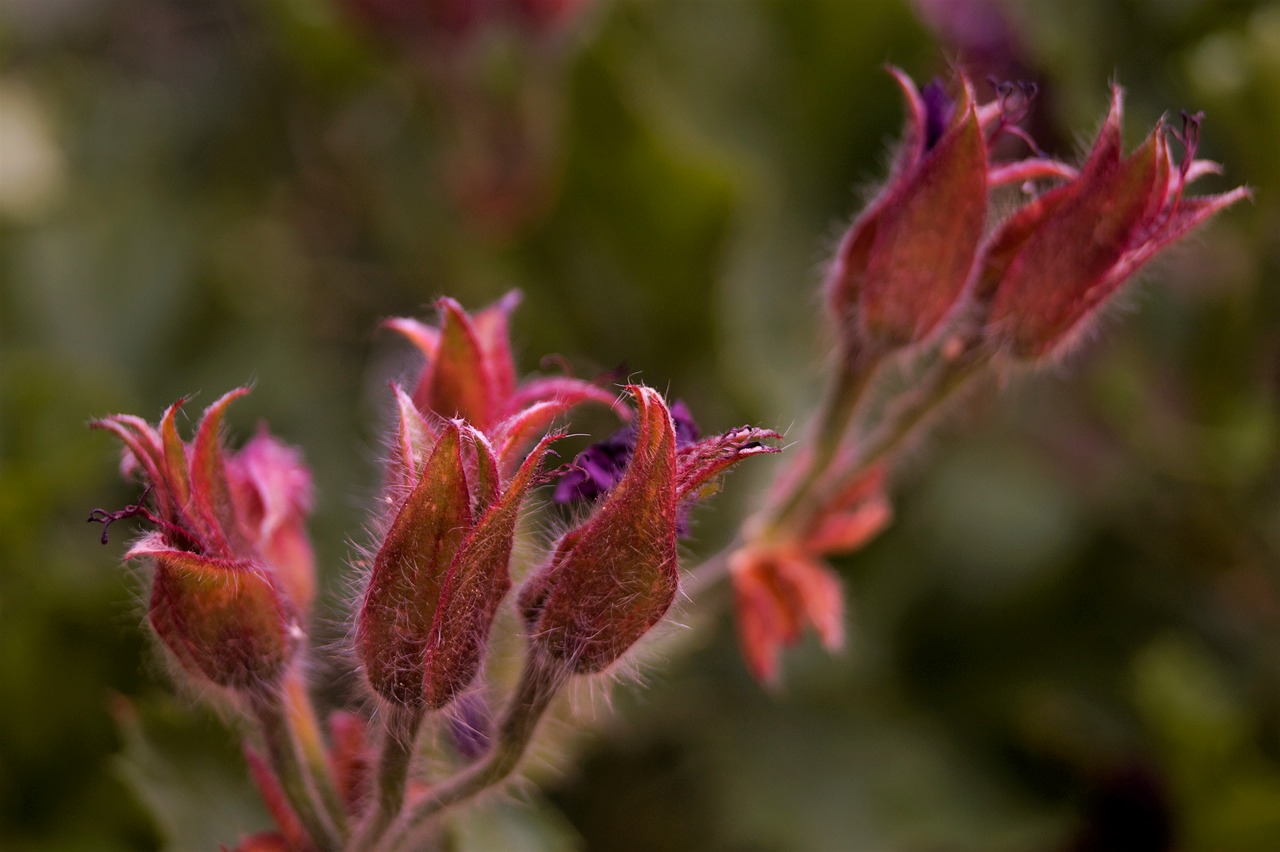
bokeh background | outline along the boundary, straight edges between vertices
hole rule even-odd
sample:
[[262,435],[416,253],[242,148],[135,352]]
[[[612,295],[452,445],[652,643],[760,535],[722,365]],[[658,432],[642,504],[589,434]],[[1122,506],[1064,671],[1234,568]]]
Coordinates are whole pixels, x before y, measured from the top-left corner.
[[[528,371],[553,352],[585,376],[620,368],[689,401],[708,430],[750,421],[795,432],[818,393],[823,347],[815,290],[824,256],[885,165],[902,114],[886,61],[925,79],[956,63],[976,76],[1036,80],[1042,92],[1030,127],[1047,151],[1075,158],[1100,123],[1111,79],[1128,89],[1128,138],[1138,140],[1164,110],[1205,109],[1203,155],[1227,164],[1209,191],[1247,182],[1257,193],[1153,268],[1093,342],[1066,364],[970,399],[899,472],[896,525],[863,553],[838,563],[850,598],[849,651],[834,659],[808,644],[789,656],[784,686],[769,695],[744,672],[723,610],[688,641],[596,705],[596,732],[553,766],[544,788],[491,804],[460,833],[464,850],[1280,850],[1280,312],[1280,5],[1206,0],[864,0],[7,0],[0,8],[0,848],[16,850],[214,849],[264,825],[232,738],[212,714],[174,693],[141,629],[140,581],[118,566],[126,531],[104,548],[84,519],[92,506],[120,507],[138,496],[118,480],[115,443],[85,427],[89,418],[127,410],[153,419],[178,396],[197,393],[197,407],[247,380],[257,387],[231,417],[240,438],[261,418],[307,453],[319,488],[314,526],[332,618],[340,613],[345,565],[375,485],[386,380],[406,369],[405,349],[374,329],[383,316],[426,313],[441,293],[477,308],[516,286],[526,293],[514,326]],[[689,558],[712,551],[746,510],[772,459],[743,470],[701,519]]]

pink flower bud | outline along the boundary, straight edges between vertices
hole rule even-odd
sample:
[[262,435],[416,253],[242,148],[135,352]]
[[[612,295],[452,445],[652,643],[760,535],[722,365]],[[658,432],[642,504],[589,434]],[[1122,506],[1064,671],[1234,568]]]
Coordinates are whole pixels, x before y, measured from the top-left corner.
[[876,348],[891,349],[928,339],[956,304],[968,280],[982,232],[987,204],[987,149],[969,81],[961,79],[961,98],[955,103],[936,86],[927,87],[923,95],[902,71],[889,69],[901,87],[907,104],[907,122],[902,149],[889,182],[844,236],[827,281],[827,298],[846,338]]
[[544,438],[504,488],[500,488],[497,461],[485,436],[462,421],[447,422],[419,467],[412,469],[417,482],[401,502],[377,554],[356,622],[356,644],[370,687],[385,700],[404,707],[437,709],[449,703],[477,674],[496,607],[510,586],[508,567],[518,514],[551,437]]
[[153,629],[184,671],[200,680],[239,691],[275,685],[300,646],[304,633],[299,621],[314,588],[314,571],[303,524],[309,505],[309,474],[294,452],[263,433],[245,449],[227,458],[218,432],[228,403],[249,392],[243,387],[225,395],[206,409],[191,444],[182,442],[175,424],[180,402],[169,407],[157,428],[134,416],[116,415],[92,424],[115,434],[125,443],[128,468],[138,470],[147,483],[155,511],[140,503],[115,514],[98,510],[90,517],[107,525],[126,517],[143,517],[156,528],[130,549],[126,558],[143,558],[155,567],[148,617]]
[[532,439],[544,433],[552,421],[578,404],[591,401],[615,407],[615,394],[589,383],[568,377],[544,377],[518,382],[509,337],[509,317],[519,302],[519,292],[513,291],[498,302],[472,315],[465,312],[452,298],[439,300],[441,322],[438,328],[406,317],[388,320],[386,326],[406,336],[424,355],[427,363],[412,393],[412,401],[424,418],[437,420],[461,417],[492,441],[503,469],[510,471]]
[[126,558],[147,558],[156,565],[148,614],[149,623],[184,671],[222,687],[250,691],[276,683],[293,657],[304,634],[291,607],[257,563],[198,555],[168,547],[161,533],[151,533],[131,548]]
[[297,450],[282,443],[262,429],[238,453],[226,460],[227,475],[237,516],[244,532],[256,545],[264,561],[301,612],[307,613],[315,594],[316,580],[314,553],[304,524],[311,509],[311,477]]
[[1194,177],[1218,170],[1214,164],[1194,159],[1200,117],[1188,117],[1187,129],[1178,137],[1188,149],[1180,165],[1175,165],[1165,127],[1161,123],[1138,149],[1125,158],[1121,150],[1122,91],[1116,86],[1109,115],[1078,177],[1048,192],[1014,214],[988,242],[978,293],[991,304],[987,330],[988,338],[1010,356],[1020,359],[1042,359],[1067,349],[1087,323],[1122,284],[1161,249],[1181,237],[1219,211],[1248,195],[1243,188],[1219,195],[1194,198],[1184,197],[1184,188]]
[[519,603],[537,648],[578,674],[597,673],[613,663],[664,616],[674,600],[678,584],[677,537],[682,503],[699,498],[704,487],[726,468],[749,455],[777,451],[760,443],[760,439],[777,437],[776,433],[747,428],[703,440],[677,451],[677,439],[671,414],[658,391],[642,386],[630,386],[639,408],[630,460],[623,475],[585,523],[565,534],[557,543],[549,562],[520,590]]

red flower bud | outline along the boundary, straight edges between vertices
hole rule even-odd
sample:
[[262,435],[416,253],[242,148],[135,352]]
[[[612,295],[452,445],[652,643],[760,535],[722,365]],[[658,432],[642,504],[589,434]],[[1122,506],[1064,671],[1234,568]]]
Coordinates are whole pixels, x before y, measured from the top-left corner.
[[411,395],[414,404],[425,418],[446,419],[461,417],[492,441],[504,471],[514,467],[523,449],[557,417],[576,405],[590,401],[615,406],[615,395],[590,383],[566,377],[543,377],[518,383],[509,337],[509,316],[519,302],[519,292],[513,291],[498,302],[472,315],[465,312],[453,299],[440,299],[441,326],[437,328],[409,318],[388,319],[386,325],[407,337],[424,355],[427,363]]
[[420,465],[411,471],[417,482],[401,502],[375,560],[356,624],[356,643],[369,684],[383,699],[408,708],[441,708],[450,702],[477,674],[497,604],[510,587],[508,567],[519,510],[551,437],[542,440],[504,489],[500,489],[497,462],[486,438],[461,420],[447,423]]
[[760,439],[777,437],[776,433],[746,428],[698,442],[679,450],[671,414],[658,391],[643,386],[630,386],[639,408],[635,429],[635,445],[626,471],[592,515],[581,525],[560,538],[547,565],[522,587],[518,601],[537,647],[576,674],[597,673],[613,663],[664,616],[674,600],[678,584],[677,539],[681,503],[698,498],[709,481],[745,456],[777,451],[760,443]]
[[1178,239],[1217,212],[1249,194],[1245,189],[1199,198],[1184,198],[1185,185],[1199,175],[1218,170],[1214,164],[1194,159],[1199,117],[1188,117],[1188,129],[1179,137],[1188,149],[1181,165],[1174,164],[1165,127],[1161,123],[1135,152],[1124,158],[1121,153],[1122,91],[1114,87],[1111,110],[1087,160],[1077,178],[1050,191],[1017,212],[994,235],[986,248],[979,297],[990,302],[987,336],[1006,353],[1018,359],[1040,359],[1065,350],[1117,289],[1163,247]]
[[907,101],[908,115],[902,151],[889,183],[858,218],[843,238],[827,282],[827,298],[844,334],[855,342],[883,349],[898,348],[928,338],[956,304],[969,277],[982,231],[987,205],[987,149],[970,85],[962,78],[961,100],[953,102],[937,87],[927,89],[927,99],[903,72],[890,68]]
[[228,403],[248,392],[243,387],[225,395],[205,410],[192,443],[183,443],[176,429],[177,402],[165,412],[157,429],[136,416],[116,415],[92,424],[116,434],[126,445],[126,469],[140,471],[148,486],[155,512],[140,504],[114,514],[97,510],[91,518],[108,524],[128,516],[142,516],[157,528],[130,549],[126,558],[143,558],[155,566],[148,617],[156,635],[188,674],[219,686],[245,691],[276,683],[300,646],[304,633],[300,621],[314,589],[314,569],[303,523],[309,504],[309,474],[295,452],[263,433],[241,451],[226,457],[218,430]]
[[291,607],[259,565],[249,562],[207,557],[168,547],[161,533],[152,533],[131,548],[126,558],[149,558],[156,567],[147,619],[158,636],[186,672],[224,688],[251,690],[276,683],[295,653],[304,634]]

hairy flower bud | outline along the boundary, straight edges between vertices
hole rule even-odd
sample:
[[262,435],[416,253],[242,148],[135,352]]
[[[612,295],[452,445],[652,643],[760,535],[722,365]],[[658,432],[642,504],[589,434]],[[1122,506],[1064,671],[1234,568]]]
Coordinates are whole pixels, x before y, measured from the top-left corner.
[[626,470],[585,523],[566,533],[557,543],[549,561],[520,591],[519,604],[537,648],[579,675],[598,672],[613,663],[661,619],[673,603],[678,585],[677,535],[682,503],[701,497],[701,489],[726,468],[749,455],[777,451],[760,443],[761,439],[777,437],[776,433],[746,428],[704,440],[679,450],[672,416],[660,394],[649,387],[630,386],[638,407],[633,445]]
[[377,554],[356,622],[356,645],[370,687],[385,700],[404,707],[437,709],[449,703],[477,674],[496,607],[510,586],[508,567],[520,507],[552,436],[542,440],[503,489],[499,489],[499,474],[493,450],[484,436],[463,421],[448,422],[419,466],[410,472],[417,482],[402,500]]
[[226,406],[249,391],[242,387],[221,397],[206,409],[190,445],[181,441],[175,423],[181,401],[168,408],[157,428],[136,417],[116,414],[92,425],[115,433],[126,445],[126,468],[139,471],[146,481],[155,511],[140,503],[121,512],[96,511],[89,519],[108,524],[126,517],[143,517],[156,528],[132,547],[125,557],[143,559],[155,566],[148,616],[153,630],[184,671],[202,681],[239,691],[266,688],[277,683],[300,646],[304,632],[300,622],[314,588],[314,569],[303,525],[309,502],[310,476],[295,452],[263,433],[240,452],[226,455],[219,433]]
[[1200,175],[1217,171],[1217,165],[1195,159],[1199,117],[1187,116],[1188,126],[1178,137],[1187,148],[1182,164],[1174,164],[1167,130],[1161,123],[1135,152],[1122,157],[1121,138],[1122,91],[1116,86],[1107,119],[1078,177],[1044,194],[1017,212],[993,236],[986,247],[978,297],[991,303],[986,335],[1002,352],[1017,359],[1033,360],[1051,356],[1069,347],[1084,326],[1125,281],[1162,248],[1180,238],[1219,211],[1248,195],[1244,188],[1213,196],[1184,197],[1185,186]]
[[907,124],[900,155],[888,184],[856,220],[841,242],[826,285],[829,304],[849,345],[854,343],[880,349],[894,349],[928,338],[956,304],[969,277],[983,229],[987,203],[987,149],[971,89],[963,77],[960,101],[954,102],[934,83],[922,93],[902,71],[890,69],[903,91],[907,106]]
[[131,548],[126,558],[149,558],[156,566],[148,613],[149,624],[186,672],[200,676],[218,686],[247,691],[277,681],[296,651],[303,634],[293,610],[259,565],[249,562],[207,557],[167,547],[161,534],[152,533]]

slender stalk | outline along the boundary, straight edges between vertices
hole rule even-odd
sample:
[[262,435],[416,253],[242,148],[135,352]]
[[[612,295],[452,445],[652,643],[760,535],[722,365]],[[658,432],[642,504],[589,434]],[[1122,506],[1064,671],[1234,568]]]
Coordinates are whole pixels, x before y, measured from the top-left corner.
[[991,352],[975,343],[966,348],[956,357],[939,362],[933,370],[928,372],[921,383],[893,403],[876,429],[854,447],[851,457],[836,471],[830,474],[824,488],[816,494],[816,502],[821,503],[862,476],[913,438],[932,416],[975,378],[982,374],[991,361]]
[[741,545],[741,539],[736,539],[720,551],[686,572],[681,582],[681,588],[686,597],[695,602],[729,573],[730,557]]
[[400,708],[388,710],[376,774],[377,792],[373,810],[368,813],[348,847],[353,852],[374,849],[403,806],[409,774],[418,733],[425,715],[422,711]]
[[546,664],[536,652],[530,652],[526,658],[523,672],[498,729],[498,737],[488,754],[481,760],[429,790],[425,797],[409,808],[393,825],[382,848],[396,849],[409,848],[406,844],[413,834],[444,810],[469,799],[505,780],[516,768],[528,747],[538,723],[551,703],[564,679],[563,671]]
[[299,757],[297,742],[289,722],[282,696],[275,692],[264,692],[251,699],[251,710],[259,725],[269,760],[284,793],[318,852],[336,852],[342,847],[337,831],[319,807],[316,797]]
[[294,668],[286,677],[284,688],[284,696],[287,720],[293,729],[312,783],[319,794],[326,814],[341,836],[345,836],[347,832],[346,812],[335,785],[316,714],[308,693],[305,681],[298,669]]
[[804,466],[780,501],[765,511],[763,527],[765,535],[784,527],[799,510],[838,452],[843,437],[883,358],[883,354],[876,350],[856,349],[842,354],[814,421],[811,452],[803,458]]
[[957,358],[942,362],[919,387],[899,398],[886,414],[885,420],[855,451],[852,464],[839,477],[846,482],[862,474],[906,443],[927,420],[973,379],[981,374],[990,361],[990,355],[984,350],[968,350]]

